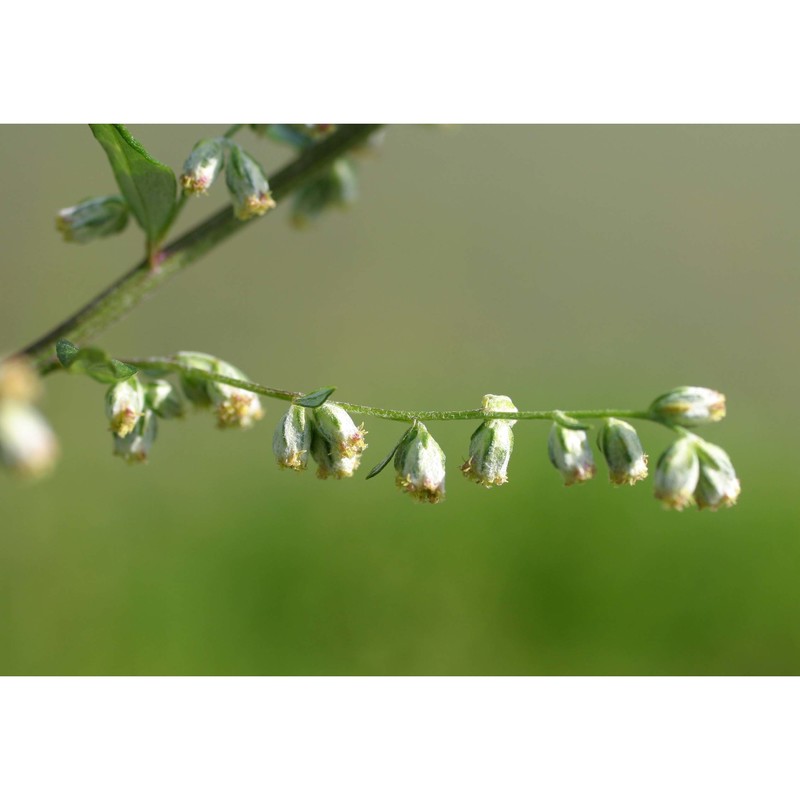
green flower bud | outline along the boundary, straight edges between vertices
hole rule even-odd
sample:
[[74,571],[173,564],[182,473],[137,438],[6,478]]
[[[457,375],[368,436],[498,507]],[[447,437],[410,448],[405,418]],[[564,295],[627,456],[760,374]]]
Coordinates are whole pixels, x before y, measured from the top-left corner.
[[169,419],[183,416],[185,412],[183,400],[175,387],[168,380],[158,379],[146,385],[145,398],[146,405],[150,408],[162,419]]
[[550,461],[562,474],[566,486],[587,481],[595,476],[596,471],[593,456],[586,432],[581,430],[574,430],[554,423],[548,439],[548,449]]
[[0,463],[23,476],[33,478],[41,477],[52,469],[58,456],[59,450],[56,438],[45,418],[32,405],[14,400],[4,400],[0,405]]
[[208,190],[222,169],[224,162],[224,153],[222,145],[219,139],[205,139],[197,143],[184,164],[180,180],[183,191],[190,195],[206,194]]
[[[219,428],[249,428],[264,416],[258,395],[251,391],[201,378],[181,375],[181,386],[186,396],[191,402],[200,407],[215,405]],[[232,365],[208,354],[184,351],[176,354],[175,359],[178,363],[186,367],[212,372],[226,377],[247,381],[247,376]]]
[[86,243],[98,238],[108,236],[122,231],[128,222],[128,207],[123,198],[116,196],[105,196],[90,199],[71,207],[60,210],[56,218],[56,228],[67,242]]
[[110,422],[110,428],[116,437],[125,437],[132,432],[143,412],[145,407],[145,392],[137,376],[126,379],[110,386],[106,394],[106,414]]
[[296,192],[293,205],[292,222],[296,227],[303,227],[317,217],[326,209],[333,206],[344,207],[350,205],[356,200],[358,192],[357,177],[350,163],[345,159],[338,159],[328,171],[308,182]]
[[247,155],[238,145],[230,144],[229,159],[226,172],[226,183],[233,200],[235,213],[238,219],[245,220],[264,214],[276,205],[270,193],[267,179],[258,163]]
[[416,422],[403,439],[396,452],[394,462],[397,474],[396,481],[398,486],[418,501],[423,502],[438,503],[445,498],[445,469],[446,457],[441,448],[422,423]]
[[338,478],[351,477],[360,464],[361,455],[366,448],[365,437],[366,432],[362,426],[357,426],[350,416],[339,406],[331,402],[327,402],[313,410],[313,429],[311,449],[312,456],[318,465],[317,477],[324,479],[332,475]]
[[718,421],[724,418],[726,413],[726,400],[724,395],[714,390],[698,387],[679,387],[659,397],[651,404],[650,412],[659,419],[672,424],[690,427]]
[[699,480],[694,494],[694,498],[699,508],[716,510],[724,506],[729,507],[734,505],[740,493],[741,487],[730,459],[723,449],[700,438],[697,442],[697,452],[700,464]]
[[657,464],[654,480],[654,493],[656,498],[660,500],[666,508],[681,510],[693,504],[699,477],[700,467],[696,446],[696,437],[684,436],[675,441],[661,456]]
[[308,455],[311,448],[312,428],[310,413],[306,408],[292,404],[280,420],[275,430],[273,438],[273,452],[280,467],[292,469],[298,471],[305,470],[307,466]]
[[[469,459],[461,466],[461,471],[467,478],[488,488],[501,485],[507,482],[507,470],[513,447],[513,435],[512,428],[517,420],[505,420],[494,419],[483,422],[472,435],[470,442]],[[485,395],[482,402],[483,410],[490,411],[517,412],[516,408],[509,397],[496,395]]]
[[610,482],[616,485],[632,485],[648,476],[647,464],[648,460],[635,429],[625,421],[609,417],[605,422],[598,436],[598,446],[604,456],[608,466]]
[[157,417],[151,409],[146,409],[139,418],[133,430],[123,437],[114,436],[114,454],[121,457],[128,463],[146,463],[148,456],[156,437],[157,431]]

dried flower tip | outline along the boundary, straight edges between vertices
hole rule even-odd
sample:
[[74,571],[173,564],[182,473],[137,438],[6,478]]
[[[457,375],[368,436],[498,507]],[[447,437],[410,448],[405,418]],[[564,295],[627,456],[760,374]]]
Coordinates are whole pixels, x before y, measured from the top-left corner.
[[184,164],[180,180],[183,190],[188,194],[194,195],[205,194],[220,172],[224,163],[224,152],[221,142],[217,139],[206,139],[197,143]]
[[740,484],[730,459],[723,449],[700,438],[697,442],[697,449],[700,465],[700,472],[694,498],[699,508],[704,509],[716,510],[722,507],[732,507],[736,502],[741,490]]
[[[199,378],[183,374],[181,378],[181,385],[188,399],[199,407],[215,405],[219,428],[249,428],[264,416],[258,395],[248,390],[204,378]],[[192,369],[199,369],[242,381],[248,381],[247,376],[231,364],[205,353],[183,351],[176,354],[175,360],[183,366]]]
[[674,442],[661,456],[658,461],[654,478],[654,492],[656,499],[661,500],[664,507],[678,510],[682,510],[694,503],[694,494],[697,487],[700,471],[700,466],[696,446],[697,436],[683,436]]
[[248,155],[237,145],[231,143],[228,166],[226,172],[226,183],[233,200],[235,216],[243,221],[255,216],[259,216],[264,214],[276,205],[270,193],[267,179],[258,163]]
[[145,395],[143,387],[137,377],[134,376],[126,380],[113,384],[106,393],[106,414],[110,422],[110,428],[116,437],[124,437],[132,432],[145,408]]
[[118,233],[126,226],[128,219],[128,207],[123,198],[117,196],[94,197],[74,206],[60,210],[56,218],[56,228],[67,242],[86,243],[98,238]]
[[605,422],[598,436],[598,446],[605,458],[609,471],[609,478],[612,484],[618,485],[632,485],[647,477],[648,471],[647,465],[648,457],[644,452],[636,430],[628,422],[610,417]]
[[57,440],[45,418],[31,405],[13,400],[4,400],[0,405],[0,462],[12,470],[25,477],[34,478],[41,477],[51,470],[57,459],[59,451]]
[[29,403],[38,399],[41,393],[41,383],[35,370],[25,358],[14,358],[0,363],[0,402],[10,400],[22,403]]
[[311,447],[312,430],[308,412],[306,408],[292,404],[279,421],[273,436],[273,452],[279,467],[301,471],[307,468],[308,455]]
[[564,479],[565,487],[590,480],[597,473],[591,449],[586,432],[581,430],[574,430],[555,423],[550,432],[548,443],[548,449],[550,461],[559,471]]
[[123,437],[114,436],[114,454],[122,458],[129,464],[146,463],[157,433],[157,419],[155,413],[147,408],[139,418],[133,430]]
[[403,439],[396,452],[394,462],[397,474],[396,482],[399,487],[420,502],[437,503],[445,499],[445,469],[446,457],[441,448],[422,423],[416,422]]
[[328,442],[332,452],[344,458],[359,458],[367,447],[363,425],[357,426],[348,413],[334,402],[327,402],[313,411],[316,429],[320,436]]
[[[512,427],[517,420],[507,420],[494,419],[483,422],[472,435],[470,442],[469,457],[460,469],[467,478],[488,488],[505,484],[507,480],[507,470],[513,448],[513,434]],[[485,411],[514,412],[518,410],[508,396],[486,394],[483,399],[482,406]]]
[[726,413],[726,400],[724,395],[714,390],[698,387],[679,387],[659,397],[651,404],[650,411],[653,415],[663,421],[678,425],[690,427],[723,420]]
[[145,393],[145,400],[147,407],[151,408],[161,419],[168,419],[182,417],[185,412],[184,403],[177,389],[168,380],[157,379],[147,385]]

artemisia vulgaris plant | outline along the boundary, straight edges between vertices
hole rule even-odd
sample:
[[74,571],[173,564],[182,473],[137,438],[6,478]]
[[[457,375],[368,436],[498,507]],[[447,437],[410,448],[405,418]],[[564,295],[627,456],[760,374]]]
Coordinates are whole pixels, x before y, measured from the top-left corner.
[[[262,397],[288,403],[274,430],[271,449],[280,468],[302,472],[314,461],[318,478],[351,478],[359,469],[367,445],[364,424],[357,424],[351,415],[404,422],[407,426],[392,451],[365,476],[370,479],[393,462],[398,487],[418,501],[436,503],[445,497],[446,457],[428,427],[432,423],[469,419],[478,423],[469,441],[469,456],[459,469],[468,480],[488,489],[505,485],[514,442],[513,427],[520,420],[549,420],[548,456],[568,487],[594,478],[597,468],[586,420],[600,420],[595,446],[606,463],[611,484],[630,487],[648,476],[648,458],[631,420],[656,423],[672,430],[677,438],[658,459],[654,479],[654,494],[667,508],[718,508],[734,504],[741,488],[727,453],[688,430],[725,417],[725,397],[717,391],[700,387],[680,387],[659,396],[644,410],[621,409],[520,411],[507,395],[486,394],[477,408],[452,411],[403,411],[331,400],[332,386],[308,393],[276,389],[250,381],[238,368],[210,353],[181,352],[165,357],[115,359],[87,343],[159,286],[233,234],[291,197],[293,224],[303,226],[330,208],[352,204],[357,194],[355,163],[361,151],[376,147],[383,133],[379,125],[234,125],[222,135],[199,141],[189,154],[178,179],[170,168],[153,159],[122,125],[90,126],[109,161],[121,193],[86,200],[58,212],[56,226],[67,242],[85,243],[120,232],[132,217],[145,234],[146,257],[86,306],[28,347],[0,364],[0,461],[22,475],[37,476],[50,471],[59,452],[56,437],[35,405],[40,389],[39,377],[60,369],[106,384],[105,409],[114,454],[131,465],[148,461],[160,426],[184,415],[188,406],[212,412],[220,429],[252,429],[265,415]],[[223,184],[232,202],[178,239],[164,243],[186,201],[208,192],[216,184]],[[280,141],[295,150],[293,160],[269,177],[256,157],[234,138],[242,131]]]

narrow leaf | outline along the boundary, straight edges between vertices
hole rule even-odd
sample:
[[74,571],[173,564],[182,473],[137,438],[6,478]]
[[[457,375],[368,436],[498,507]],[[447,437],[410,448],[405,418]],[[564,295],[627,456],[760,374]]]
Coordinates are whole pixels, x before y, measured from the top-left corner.
[[316,408],[324,404],[327,400],[334,392],[337,387],[324,387],[307,394],[300,398],[293,401],[295,405],[311,408]]
[[81,350],[67,339],[62,338],[57,341],[56,346],[56,354],[59,361],[64,368],[69,368],[77,358]]
[[412,430],[414,430],[416,423],[414,423],[408,428],[386,457],[370,471],[366,478],[368,480],[378,475],[390,462],[399,448]]
[[177,182],[174,174],[170,168],[153,159],[122,125],[103,124],[90,126],[95,137],[104,149],[108,157],[117,182],[137,221],[147,236],[148,244],[152,247],[158,244],[165,234],[173,218],[176,202]]

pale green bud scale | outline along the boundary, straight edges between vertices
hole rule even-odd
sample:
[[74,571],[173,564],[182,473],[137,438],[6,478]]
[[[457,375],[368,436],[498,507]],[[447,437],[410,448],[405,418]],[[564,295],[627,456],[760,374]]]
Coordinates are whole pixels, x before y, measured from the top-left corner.
[[395,454],[396,483],[402,489],[420,502],[438,503],[445,498],[445,454],[423,424],[417,421],[401,442]]
[[605,422],[598,436],[598,446],[603,454],[609,469],[609,480],[616,485],[631,485],[647,477],[648,471],[647,465],[648,459],[642,448],[641,442],[635,429],[628,422],[610,417]]

